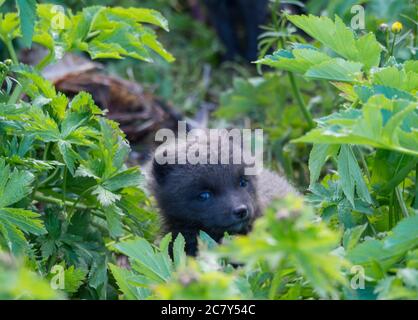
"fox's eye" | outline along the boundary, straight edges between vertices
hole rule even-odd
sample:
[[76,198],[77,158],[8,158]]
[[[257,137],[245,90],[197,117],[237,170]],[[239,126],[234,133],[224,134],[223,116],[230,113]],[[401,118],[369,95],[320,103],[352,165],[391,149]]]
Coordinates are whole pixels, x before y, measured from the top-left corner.
[[208,191],[204,191],[206,192],[203,192],[198,195],[198,199],[201,201],[205,201],[212,197],[212,193]]
[[247,187],[248,183],[248,181],[245,177],[241,176],[240,179],[240,187]]

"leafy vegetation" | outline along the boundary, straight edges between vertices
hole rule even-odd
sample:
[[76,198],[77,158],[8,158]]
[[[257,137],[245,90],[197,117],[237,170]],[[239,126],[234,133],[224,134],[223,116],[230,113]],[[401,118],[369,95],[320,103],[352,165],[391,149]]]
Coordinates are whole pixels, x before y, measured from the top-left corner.
[[[16,256],[25,255],[25,264],[30,265],[44,277],[49,278],[55,265],[61,265],[65,274],[65,291],[69,297],[76,293],[83,297],[104,298],[113,293],[109,289],[108,262],[114,259],[105,244],[111,239],[118,239],[125,236],[139,235],[153,240],[157,227],[155,213],[149,208],[144,191],[140,188],[142,177],[138,167],[129,168],[124,164],[131,148],[117,124],[107,119],[104,112],[97,107],[89,94],[82,92],[71,99],[56,91],[53,85],[42,77],[39,71],[63,53],[74,50],[87,52],[94,58],[120,58],[128,56],[148,61],[150,48],[168,60],[173,60],[157,41],[153,30],[143,23],[151,24],[167,29],[167,22],[158,12],[146,9],[131,9],[95,7],[86,8],[78,13],[60,13],[64,24],[62,29],[54,29],[51,19],[56,18],[52,5],[37,5],[36,11],[37,20],[29,36],[26,21],[20,25],[18,15],[12,12],[2,15],[0,23],[0,38],[9,50],[11,60],[2,64],[2,79],[7,85],[2,97],[0,107],[1,124],[0,165],[0,244]],[[34,68],[18,63],[12,41],[21,36],[26,36],[49,49],[49,54]],[[22,269],[24,277],[32,277],[27,269]],[[48,297],[46,293],[38,297]]]
[[[105,111],[97,107],[89,94],[82,92],[70,99],[55,89],[40,73],[43,68],[70,51],[84,52],[92,58],[127,59],[120,64],[110,64],[110,68],[132,67],[137,71],[149,70],[138,77],[151,85],[160,82],[157,70],[166,70],[171,79],[165,88],[155,91],[168,98],[176,91],[175,103],[191,98],[183,91],[177,93],[179,86],[193,86],[202,73],[181,81],[195,65],[212,58],[218,49],[212,48],[188,60],[176,51],[177,61],[168,68],[166,62],[175,60],[157,40],[157,29],[168,30],[167,20],[155,10],[97,6],[85,8],[78,12],[56,12],[51,4],[38,4],[34,1],[16,1],[18,11],[0,15],[0,38],[10,57],[0,64],[0,258],[0,298],[173,299],[418,299],[418,111],[417,106],[418,78],[416,17],[406,4],[395,6],[403,24],[389,21],[390,9],[368,17],[367,28],[376,32],[353,31],[346,26],[348,8],[337,0],[326,9],[336,17],[280,13],[277,0],[271,2],[272,20],[260,38],[260,58],[256,62],[260,75],[244,71],[220,97],[212,126],[239,125],[265,129],[267,165],[285,173],[307,195],[275,201],[257,221],[252,232],[245,236],[227,236],[219,246],[202,231],[200,237],[200,255],[196,258],[186,257],[182,235],[173,240],[170,233],[157,241],[158,219],[144,188],[140,168],[125,165],[130,148],[117,123],[107,120]],[[18,42],[27,48],[33,42],[45,47],[49,52],[36,67],[20,64],[15,48]],[[200,102],[224,85],[209,89],[204,80],[185,111],[192,112]],[[323,1],[309,1],[307,8],[317,14],[325,5]],[[213,40],[210,34],[189,49],[194,53]],[[131,60],[156,61],[156,67],[133,64]],[[193,22],[194,32],[205,35],[204,25]],[[372,0],[369,9],[377,8],[382,1]],[[164,43],[175,43],[177,38],[169,39],[161,35]],[[377,27],[382,21],[390,24],[378,31]],[[61,278],[65,286],[52,289]],[[189,18],[182,17],[185,28],[190,25]],[[311,37],[308,42],[298,29]],[[390,0],[383,8],[390,8]]]

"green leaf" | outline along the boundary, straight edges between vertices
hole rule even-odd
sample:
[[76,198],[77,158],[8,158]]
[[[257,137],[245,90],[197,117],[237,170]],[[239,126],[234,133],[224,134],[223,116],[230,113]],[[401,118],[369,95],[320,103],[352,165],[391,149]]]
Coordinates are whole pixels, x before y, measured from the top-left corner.
[[304,76],[308,78],[323,79],[331,81],[348,82],[352,82],[358,79],[363,63],[351,62],[338,58],[323,62],[308,69]]
[[64,291],[70,294],[72,294],[76,293],[81,285],[82,285],[86,278],[87,272],[84,270],[70,266],[69,268],[64,270]]
[[114,205],[109,205],[111,206],[104,206],[103,210],[105,214],[108,228],[110,235],[112,238],[116,238],[122,236],[123,234],[123,226],[122,219],[123,213],[120,208]]
[[31,233],[36,235],[40,235],[46,232],[44,228],[43,223],[39,219],[40,215],[31,211],[18,208],[0,208],[0,223],[8,223],[18,228],[26,233]]
[[401,252],[396,252],[384,249],[383,244],[381,241],[374,239],[370,239],[356,246],[351,250],[347,252],[347,257],[353,264],[357,265],[361,265],[365,267],[365,271],[367,275],[376,279],[383,277],[385,272],[395,263],[402,257],[403,253]]
[[75,166],[77,161],[79,157],[77,153],[75,152],[71,146],[71,144],[65,141],[58,141],[58,148],[68,169],[73,176],[75,172]]
[[66,39],[68,47],[88,52],[93,59],[100,58],[112,58],[119,59],[126,56],[150,62],[152,61],[150,50],[154,51],[168,61],[174,61],[173,56],[165,50],[157,40],[154,31],[143,23],[147,23],[159,26],[167,30],[167,22],[158,12],[148,9],[124,8],[120,7],[112,8],[94,6],[85,8],[79,13],[72,17],[74,28],[70,30],[69,35]]
[[132,280],[135,279],[135,274],[127,269],[121,268],[113,264],[109,264],[109,267],[117,283],[119,288],[122,292],[124,296],[124,299],[131,300],[145,299],[149,297],[151,293],[149,289],[143,288],[139,288],[134,284]]
[[174,268],[177,269],[185,266],[186,257],[185,250],[185,240],[181,233],[179,233],[176,238],[173,245],[173,252]]
[[171,275],[171,264],[169,256],[163,253],[155,252],[151,245],[144,239],[140,238],[137,239],[121,243],[115,245],[116,249],[129,257],[134,269],[156,283],[162,283],[168,280]]
[[7,42],[8,40],[12,40],[18,36],[19,34],[19,19],[17,14],[15,13],[7,13],[5,14],[0,14],[0,38],[1,38],[3,42]]
[[10,251],[17,255],[22,253],[28,248],[28,244],[23,233],[30,234],[40,235],[46,232],[40,219],[40,215],[31,211],[19,208],[14,208],[6,207],[15,204],[29,195],[31,191],[31,187],[34,177],[29,171],[19,171],[15,168],[12,172],[9,166],[5,164],[5,160],[0,157],[0,234],[5,240]]
[[354,248],[358,243],[360,240],[360,238],[363,233],[367,227],[367,224],[363,224],[365,225],[360,225],[350,229],[348,229],[344,232],[343,239],[343,245],[346,250],[350,250]]
[[372,202],[366,183],[364,181],[362,173],[356,159],[350,146],[342,145],[338,157],[338,170],[340,178],[340,183],[344,193],[350,202],[353,207],[355,207],[354,200],[354,193],[355,191],[360,198],[368,203]]
[[350,144],[369,145],[378,148],[393,150],[411,155],[418,156],[418,116],[415,112],[416,106],[415,104],[405,100],[389,100],[382,95],[378,95],[370,98],[361,110],[353,109],[349,109],[318,120],[320,125],[306,134],[307,135],[292,141],[295,142],[304,142],[330,144]]
[[335,15],[335,22],[325,16],[318,17],[311,15],[308,16],[304,15],[293,15],[287,17],[291,22],[315,39],[319,41],[325,46],[329,48],[344,58],[348,60],[365,64],[365,68],[368,69],[378,65],[380,61],[380,55],[382,48],[372,33],[368,34],[356,39],[351,29],[347,27],[339,17]]
[[339,145],[319,144],[314,144],[311,151],[309,158],[310,183],[310,187],[318,180],[321,170],[326,161],[331,157],[335,156],[339,149]]
[[0,157],[0,209],[14,204],[26,197],[31,191],[31,186],[30,186],[34,179],[34,176],[28,171],[19,171],[15,168],[12,172],[9,166],[5,164],[5,160]]
[[392,251],[401,252],[405,252],[418,246],[418,215],[415,215],[404,219],[397,224],[390,235],[384,240],[384,248]]
[[24,47],[31,47],[33,32],[34,34],[34,29],[36,17],[36,0],[16,0],[20,21],[20,25],[23,41]]
[[108,190],[112,191],[116,191],[128,187],[137,187],[143,182],[143,178],[140,172],[138,167],[133,167],[116,174],[103,182],[103,186]]
[[164,253],[168,255],[169,253],[169,246],[172,240],[172,233],[168,233],[161,239],[159,247],[160,248],[160,252]]
[[411,66],[406,63],[403,69],[399,69],[393,66],[389,67],[381,68],[372,74],[373,78],[373,82],[375,85],[379,85],[396,89],[400,91],[405,91],[405,92],[414,94],[418,89],[418,71],[409,70],[408,66]]
[[168,23],[166,19],[157,11],[152,9],[148,9],[131,7],[127,8],[115,7],[109,9],[110,14],[123,18],[128,18],[136,22],[143,23],[149,23],[158,26],[162,28],[166,31],[169,31],[168,27]]
[[268,55],[261,59],[255,62],[262,64],[292,72],[304,73],[311,67],[329,60],[331,60],[331,57],[317,50],[311,49],[295,49],[291,51],[281,49],[275,52],[271,55]]
[[8,248],[14,255],[19,255],[25,252],[28,248],[28,244],[23,232],[14,226],[10,224],[4,220],[0,220],[0,235],[4,238]]
[[121,195],[116,194],[106,189],[101,186],[97,186],[93,192],[91,194],[96,195],[98,200],[102,206],[107,207],[112,205],[121,198]]

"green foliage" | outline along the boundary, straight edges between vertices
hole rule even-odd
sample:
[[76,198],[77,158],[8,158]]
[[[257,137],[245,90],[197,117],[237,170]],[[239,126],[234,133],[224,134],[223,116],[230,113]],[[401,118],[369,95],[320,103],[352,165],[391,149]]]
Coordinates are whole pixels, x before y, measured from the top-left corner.
[[[415,272],[408,269],[405,257],[417,247],[416,207],[413,200],[417,198],[416,187],[416,171],[418,143],[417,82],[418,72],[416,61],[397,62],[393,54],[393,48],[384,48],[372,33],[357,35],[347,27],[337,15],[334,22],[328,17],[304,16],[288,16],[288,20],[315,39],[320,46],[293,43],[289,49],[281,49],[260,59],[258,63],[301,75],[307,79],[328,80],[338,89],[343,100],[334,112],[316,120],[317,126],[292,142],[314,144],[309,159],[311,202],[316,205],[323,219],[335,228],[344,230],[342,241],[346,257],[352,264],[364,266],[366,279],[373,298],[413,298]],[[321,168],[326,167],[329,160],[333,161],[336,171],[321,178]],[[353,294],[353,290],[344,290],[349,298],[361,298],[361,293]],[[380,240],[378,232],[390,233]],[[383,51],[390,52],[386,57],[382,56]],[[396,276],[391,275],[396,267]],[[366,235],[368,240],[361,239]]]
[[[263,217],[257,220],[254,230],[250,235],[233,237],[219,247],[201,243],[201,253],[197,260],[189,258],[186,260],[184,254],[184,239],[180,234],[173,243],[173,260],[167,252],[171,238],[170,234],[161,240],[159,248],[153,248],[144,238],[115,245],[116,249],[129,257],[131,267],[129,271],[112,265],[111,269],[125,298],[130,299],[160,298],[165,299],[220,299],[255,298],[286,299],[295,294],[295,299],[314,292],[319,297],[338,297],[338,289],[347,283],[343,269],[349,265],[347,261],[330,252],[338,247],[339,237],[338,233],[331,230],[322,222],[314,222],[315,216],[310,208],[304,205],[301,198],[292,197],[273,204]],[[226,261],[237,263],[240,267],[233,268]],[[201,235],[201,241],[208,235]],[[299,288],[296,293],[295,287]]]
[[[387,32],[353,32],[344,23],[348,7],[340,1],[327,5],[330,13],[341,13],[334,18],[310,16],[277,16],[277,2],[272,2],[273,20],[260,39],[260,58],[258,64],[276,69],[253,78],[242,68],[231,89],[221,94],[217,120],[244,123],[266,130],[267,163],[275,168],[281,164],[287,176],[302,188],[309,185],[308,203],[293,197],[273,202],[248,235],[231,237],[227,235],[220,246],[202,231],[199,239],[200,251],[198,258],[185,257],[185,240],[180,234],[174,240],[169,233],[154,245],[158,222],[142,187],[143,179],[140,168],[125,165],[130,148],[117,124],[107,119],[88,94],[80,93],[71,99],[56,90],[40,73],[44,67],[71,51],[84,52],[95,58],[129,58],[157,62],[155,69],[127,61],[123,65],[152,87],[161,83],[156,92],[165,98],[184,105],[183,110],[190,111],[227,81],[231,75],[211,86],[208,66],[200,66],[202,60],[213,61],[220,48],[205,27],[184,15],[170,15],[170,25],[180,31],[177,35],[158,33],[169,28],[163,15],[151,9],[92,6],[78,12],[58,11],[51,5],[17,0],[18,11],[0,15],[0,38],[12,59],[0,63],[0,245],[0,299],[50,299],[54,298],[99,299],[417,299],[418,240],[418,189],[417,185],[418,115],[417,111],[418,63],[413,59],[416,30],[404,30],[398,35]],[[17,41],[28,48],[33,41],[49,50],[47,56],[34,68],[19,63],[14,47]],[[406,14],[402,18],[416,23],[404,3],[395,6],[392,1],[370,0],[368,9],[383,8],[378,19],[387,17],[390,10]],[[177,65],[170,67],[165,63],[174,59],[157,41],[157,33],[167,43],[178,47],[175,53],[182,58]],[[352,284],[356,277],[352,270],[364,270],[365,289],[355,289]],[[51,283],[56,280],[57,270],[62,270],[64,288],[52,290]],[[319,10],[326,5],[321,1],[310,1],[307,7]],[[309,44],[296,32],[299,27],[314,40]],[[129,258],[129,269],[120,261]],[[368,17],[367,25],[378,21]],[[165,3],[152,1],[152,6]]]
[[39,299],[43,300],[50,299],[61,299],[65,297],[63,295],[53,290],[45,279],[43,279],[35,272],[20,262],[15,260],[13,257],[6,253],[0,251],[0,299],[5,300],[13,299],[28,300]]
[[[157,11],[147,9],[91,7],[77,13],[54,12],[52,5],[37,5],[36,18],[32,16],[34,2],[18,1],[19,14],[26,19],[20,19],[17,13],[10,12],[0,17],[0,38],[7,47],[13,62],[5,61],[2,65],[2,80],[7,84],[7,90],[3,91],[0,107],[0,247],[9,251],[15,256],[26,256],[28,266],[6,274],[11,280],[0,280],[5,289],[0,294],[10,298],[18,297],[51,298],[62,295],[51,290],[48,284],[38,279],[32,272],[38,272],[53,281],[56,267],[63,268],[64,291],[68,297],[105,299],[114,292],[114,281],[108,275],[108,262],[116,260],[106,245],[110,240],[128,236],[137,235],[153,239],[157,227],[155,214],[148,206],[147,197],[141,187],[142,177],[139,167],[128,168],[125,163],[130,150],[129,145],[117,124],[105,118],[105,113],[97,107],[89,94],[82,92],[70,99],[56,90],[52,84],[43,78],[39,70],[66,52],[75,50],[87,52],[94,58],[102,57],[121,58],[128,56],[150,62],[149,49],[172,61],[171,55],[162,48],[149,24],[167,29],[167,22]],[[12,41],[22,35],[25,46],[32,41],[49,48],[49,55],[35,68],[18,63]],[[11,81],[12,77],[16,79],[14,87]]]
[[[227,238],[222,245],[201,247],[198,259],[188,259],[179,268],[166,252],[170,237],[163,238],[159,249],[140,239],[135,243],[123,244],[117,249],[131,258],[132,271],[112,267],[125,298],[202,299],[220,298],[225,299],[243,298],[280,299],[332,298],[351,299],[416,299],[417,280],[417,202],[416,173],[418,142],[417,132],[416,87],[417,70],[415,61],[397,62],[391,51],[380,44],[373,33],[358,35],[347,28],[338,16],[334,21],[326,17],[302,16],[289,16],[289,20],[316,40],[313,45],[294,43],[288,49],[279,41],[283,47],[271,55],[262,58],[257,62],[291,73],[290,88],[279,75],[270,73],[258,78],[235,80],[233,88],[222,95],[221,106],[215,113],[221,119],[234,120],[243,116],[255,122],[252,126],[266,128],[270,137],[280,137],[292,123],[296,129],[289,134],[297,145],[307,142],[314,143],[309,159],[310,183],[311,194],[307,197],[319,214],[295,198],[275,202],[256,223],[250,235]],[[316,120],[316,128],[310,129],[308,123],[296,119],[299,111],[311,112],[311,106],[306,107],[299,86],[305,91],[305,83],[293,78],[293,73],[302,75],[306,79],[325,80],[339,90],[340,98],[328,101],[336,111],[332,113],[324,109],[317,111],[324,116]],[[365,288],[355,289],[355,270],[361,270]],[[298,104],[284,107],[292,97],[288,95],[289,90]],[[331,161],[335,168],[331,173],[322,174],[322,167],[331,168]],[[271,46],[270,37],[264,36],[262,45]]]
[[25,14],[25,19],[20,19],[16,13],[6,13],[0,23],[0,37],[5,43],[9,43],[22,34],[24,43],[29,46],[32,40],[48,49],[49,53],[39,64],[39,68],[43,67],[56,59],[60,59],[64,52],[77,51],[87,52],[93,59],[100,58],[109,58],[120,59],[124,57],[130,57],[146,61],[152,62],[150,51],[153,51],[168,61],[174,61],[173,56],[165,50],[158,41],[154,30],[144,24],[155,25],[168,31],[168,25],[166,20],[159,12],[149,9],[93,6],[85,8],[80,12],[74,14],[69,10],[59,10],[51,4],[41,4],[37,5],[35,22],[34,1],[18,1],[20,15]]
[[[231,63],[219,65],[219,56],[223,50],[214,29],[193,17],[183,9],[183,5],[176,1],[154,0],[142,0],[141,6],[157,9],[162,12],[169,22],[171,32],[157,32],[165,47],[176,57],[176,63],[170,63],[153,54],[154,64],[139,64],[129,59],[120,62],[110,63],[108,68],[124,77],[137,80],[144,87],[146,91],[154,93],[159,99],[170,103],[183,112],[191,116],[204,104],[208,102],[217,102],[219,92],[229,87],[231,81],[234,74],[248,73],[247,69],[235,63]],[[126,4],[130,5],[135,2],[131,1]]]
[[29,171],[19,171],[15,168],[11,171],[10,166],[5,164],[5,160],[0,158],[0,235],[9,249],[15,254],[18,254],[29,248],[29,246],[25,238],[24,233],[38,235],[45,233],[42,221],[39,219],[40,215],[34,212],[20,208],[12,208],[11,206],[17,203],[29,195],[31,191],[30,185],[33,181],[34,177]]
[[19,18],[21,23],[20,27],[24,45],[27,47],[31,46],[36,17],[36,0],[15,0],[18,8]]
[[347,264],[341,257],[331,254],[332,250],[337,248],[339,243],[339,234],[330,230],[323,222],[315,222],[313,212],[310,208],[303,205],[302,199],[290,197],[284,200],[273,203],[272,207],[266,211],[262,219],[257,220],[253,232],[248,236],[238,236],[226,244],[226,248],[219,249],[235,261],[248,264],[248,266],[256,266],[261,263],[265,263],[270,271],[275,274],[269,293],[269,298],[277,298],[288,293],[286,289],[278,294],[275,290],[281,287],[280,282],[286,282],[286,275],[293,274],[293,279],[302,276],[320,297],[334,297],[338,296],[337,288],[347,283],[342,273],[342,267]]

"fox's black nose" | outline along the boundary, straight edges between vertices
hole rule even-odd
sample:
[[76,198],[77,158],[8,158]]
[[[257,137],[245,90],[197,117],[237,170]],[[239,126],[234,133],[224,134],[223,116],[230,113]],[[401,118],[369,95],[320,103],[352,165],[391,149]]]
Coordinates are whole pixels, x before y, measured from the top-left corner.
[[244,220],[244,219],[248,218],[249,213],[248,209],[246,205],[241,205],[239,206],[232,211],[234,217],[240,220]]

